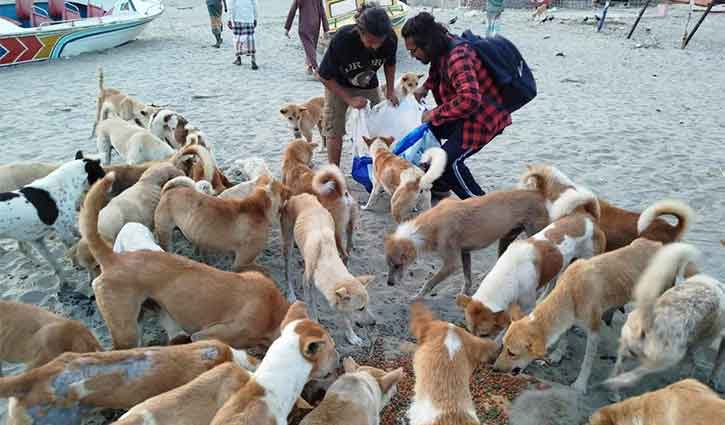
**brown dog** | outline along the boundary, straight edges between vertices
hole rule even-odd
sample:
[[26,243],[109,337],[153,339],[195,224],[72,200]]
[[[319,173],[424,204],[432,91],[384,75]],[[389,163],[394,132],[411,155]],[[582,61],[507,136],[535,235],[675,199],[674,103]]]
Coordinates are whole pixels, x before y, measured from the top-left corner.
[[[101,347],[95,336],[81,322],[70,320],[36,306],[8,301],[0,301],[0,361],[7,361],[15,363],[25,363],[28,369],[41,366],[65,352],[83,353],[101,351]],[[2,372],[0,367],[0,377]]]
[[270,344],[279,334],[279,326],[289,306],[273,281],[259,273],[251,272],[238,274],[221,271],[179,256],[162,252],[145,250],[117,253],[98,235],[97,224],[98,212],[105,202],[105,195],[114,180],[112,173],[91,188],[85,200],[80,219],[80,229],[94,256],[100,264],[102,273],[93,283],[97,303],[111,334],[114,348],[120,349],[137,346],[138,334],[136,323],[142,303],[150,298],[160,305],[183,331],[195,340],[216,338],[237,348]]
[[478,338],[470,334],[463,329],[447,322],[436,320],[431,312],[420,302],[415,302],[411,307],[410,325],[413,336],[417,339],[419,347],[415,353],[413,361],[415,376],[415,395],[407,414],[411,425],[478,425],[479,421],[476,415],[469,386],[470,377],[478,365],[489,362],[494,359],[497,353],[497,345],[491,340]]
[[[356,224],[359,218],[359,211],[357,203],[348,190],[345,177],[337,166],[329,164],[314,172],[311,167],[312,157],[315,144],[308,143],[301,139],[296,139],[288,144],[284,152],[282,167],[282,181],[290,190],[292,195],[308,193],[316,196],[320,202],[331,214],[335,223],[335,242],[345,264],[353,246],[353,235]],[[342,242],[346,238],[346,245]]]
[[721,425],[725,416],[725,400],[707,386],[693,379],[685,379],[659,390],[651,392],[614,404],[603,407],[594,413],[589,420],[589,425],[683,425],[687,424],[698,425]]
[[0,398],[10,398],[8,423],[33,425],[50,424],[78,424],[89,409],[98,408],[127,409],[150,398],[185,384],[211,368],[234,359],[236,354],[227,346],[215,340],[170,347],[150,347],[128,350],[81,354],[67,353],[42,366],[12,377],[0,378]]
[[280,114],[287,120],[291,130],[293,131],[293,137],[303,137],[309,143],[313,143],[312,128],[317,127],[322,139],[323,149],[326,145],[324,136],[322,136],[322,114],[325,100],[323,96],[318,96],[310,99],[306,102],[302,104],[296,104],[288,103],[283,105],[280,110]]
[[99,122],[108,118],[110,112],[126,121],[130,121],[141,127],[147,128],[152,115],[160,108],[155,106],[144,104],[123,93],[116,89],[104,87],[104,78],[102,69],[99,65],[98,70],[99,93],[97,98],[96,119],[92,130],[91,137],[96,134],[96,128]]
[[186,185],[169,184],[164,187],[154,218],[156,234],[161,247],[168,252],[173,252],[172,241],[173,229],[178,227],[187,239],[203,250],[233,251],[236,257],[231,270],[238,271],[252,264],[258,255],[265,247],[271,225],[279,220],[280,209],[283,203],[289,196],[289,192],[280,182],[262,176],[257,182],[255,191],[249,196],[243,199],[222,199],[206,195]]
[[327,331],[318,323],[308,318],[304,303],[298,302],[291,306],[281,326],[281,335],[270,347],[254,375],[237,393],[230,397],[211,422],[211,425],[273,425],[286,424],[288,416],[308,380],[325,378],[333,374],[339,362],[339,357],[332,339]]
[[447,199],[411,220],[399,225],[395,233],[387,235],[385,241],[385,250],[388,267],[388,285],[393,285],[401,281],[407,267],[414,262],[418,255],[427,252],[433,252],[443,260],[443,268],[425,284],[417,296],[422,296],[430,292],[442,281],[463,265],[464,279],[463,293],[468,293],[472,285],[471,277],[470,252],[485,248],[500,239],[499,256],[510,242],[509,235],[517,235],[521,228],[530,236],[538,232],[549,224],[549,216],[545,204],[545,199],[538,190],[514,190],[489,193],[484,196],[470,198],[464,201]]

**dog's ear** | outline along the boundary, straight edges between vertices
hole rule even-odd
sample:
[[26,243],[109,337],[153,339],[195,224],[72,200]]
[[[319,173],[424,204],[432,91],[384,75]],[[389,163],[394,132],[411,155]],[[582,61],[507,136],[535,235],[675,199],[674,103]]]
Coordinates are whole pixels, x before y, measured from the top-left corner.
[[79,160],[84,158],[83,153],[81,150],[78,150],[75,155],[75,160]]
[[393,146],[391,145],[395,142],[395,138],[393,137],[381,137],[381,139],[385,142],[388,147]]
[[456,304],[461,308],[465,310],[472,300],[472,298],[468,296],[463,294],[459,294],[456,298]]
[[368,146],[369,146],[376,140],[373,138],[369,138],[365,136],[362,136],[363,140],[366,144]]
[[308,144],[310,148],[310,150],[313,150],[319,146],[318,144],[313,142],[314,143],[308,143]]
[[352,357],[346,357],[343,361],[343,366],[346,374],[347,373],[355,373],[359,368],[359,366]]
[[525,315],[522,310],[520,306],[518,304],[514,303],[515,304],[511,304],[508,310],[508,314],[512,322],[515,321],[521,320]]
[[345,302],[350,300],[351,296],[347,288],[346,287],[342,287],[342,288],[337,289],[335,293],[337,298],[338,298],[338,301]]
[[363,275],[365,276],[361,276],[357,277],[357,279],[362,285],[367,287],[368,285],[369,284],[375,280],[375,276],[373,275]]
[[280,114],[285,115],[286,115],[288,111],[287,108],[283,108],[279,110]]
[[292,306],[290,306],[282,323],[280,326],[280,330],[284,330],[287,324],[297,320],[305,320],[309,318],[307,313],[306,304],[300,301],[296,301]]
[[304,112],[308,110],[308,108],[303,106],[302,106],[298,108],[299,112]]
[[411,332],[420,344],[424,338],[430,324],[435,319],[431,311],[420,301],[416,301],[411,305],[410,314],[410,324]]
[[295,404],[295,407],[302,410],[310,410],[314,409],[314,407],[300,396],[297,400]]
[[314,361],[317,356],[323,351],[326,345],[326,341],[321,338],[308,338],[302,342],[302,352],[303,356],[309,360]]
[[383,393],[386,394],[403,379],[404,375],[404,370],[402,367],[390,372],[389,372],[379,379],[378,382]]

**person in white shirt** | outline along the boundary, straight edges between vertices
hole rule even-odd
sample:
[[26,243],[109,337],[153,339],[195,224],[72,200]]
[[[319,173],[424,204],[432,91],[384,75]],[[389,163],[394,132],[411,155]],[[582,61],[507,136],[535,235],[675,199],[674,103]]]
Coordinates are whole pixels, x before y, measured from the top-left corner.
[[241,56],[251,56],[251,67],[254,71],[258,69],[255,56],[255,31],[257,24],[257,0],[231,0],[229,6],[230,15],[228,25],[232,31],[234,36],[235,52],[236,57],[233,63],[236,65],[241,65]]

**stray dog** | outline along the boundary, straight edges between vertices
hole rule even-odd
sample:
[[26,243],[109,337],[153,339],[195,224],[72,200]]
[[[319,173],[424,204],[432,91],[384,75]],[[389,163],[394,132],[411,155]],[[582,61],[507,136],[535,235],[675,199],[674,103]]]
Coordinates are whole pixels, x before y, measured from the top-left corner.
[[374,325],[376,321],[368,309],[369,296],[365,286],[374,280],[374,276],[355,277],[350,273],[340,257],[335,242],[335,230],[333,218],[312,194],[300,194],[289,199],[285,205],[282,216],[283,255],[285,259],[285,277],[288,283],[289,291],[288,298],[291,302],[295,300],[294,285],[289,273],[291,260],[290,249],[295,241],[305,261],[303,285],[306,302],[310,305],[313,320],[318,320],[317,308],[314,286],[321,292],[330,306],[344,318],[347,340],[354,345],[361,345],[363,341],[353,331],[353,319],[356,323]]
[[234,162],[240,166],[244,175],[246,176],[247,180],[223,191],[217,196],[222,199],[235,198],[243,198],[251,194],[256,186],[258,177],[265,176],[271,178],[271,173],[265,161],[260,158],[252,158],[244,160],[238,160]]
[[558,277],[574,259],[589,258],[604,252],[606,241],[605,235],[598,227],[599,209],[596,197],[592,193],[589,200],[577,198],[565,209],[573,212],[555,221],[538,233],[524,241],[514,241],[502,255],[485,278],[472,298],[464,294],[457,295],[457,303],[464,311],[469,331],[478,336],[490,336],[502,332],[510,323],[509,308],[514,305],[520,307],[524,314],[529,313],[535,306],[537,298],[542,298],[551,291]]
[[148,129],[158,138],[162,140],[175,150],[177,150],[184,146],[184,144],[179,144],[176,139],[176,128],[179,123],[179,119],[180,115],[174,111],[166,109],[159,109],[152,114],[148,124]]
[[97,126],[101,121],[106,120],[111,113],[126,121],[130,121],[139,126],[144,128],[148,126],[150,118],[159,108],[155,106],[144,104],[123,93],[116,89],[108,88],[104,88],[104,80],[102,68],[99,65],[98,70],[99,93],[97,99],[96,117],[91,134],[91,138],[96,134]]
[[549,212],[551,222],[552,222],[570,213],[569,206],[577,203],[578,199],[586,201],[591,197],[591,192],[587,189],[575,183],[566,175],[555,167],[544,164],[538,164],[536,165],[527,165],[527,172],[520,177],[520,188],[540,191],[546,199],[546,207]]
[[[0,301],[0,351],[0,361],[6,361],[16,363],[25,363],[28,369],[42,366],[65,352],[83,353],[101,351],[101,346],[93,334],[82,323],[62,317],[36,306],[8,301]],[[3,372],[0,368],[0,377]]]
[[368,210],[373,206],[380,194],[384,191],[391,195],[390,210],[393,217],[398,224],[412,212],[417,207],[424,211],[431,208],[431,190],[433,182],[442,175],[446,166],[447,156],[444,150],[440,148],[428,148],[421,157],[421,164],[429,164],[428,170],[424,172],[413,164],[391,152],[390,147],[395,140],[391,138],[379,138],[371,139],[363,136],[364,141],[369,147],[371,156],[373,160],[372,189],[368,200],[363,209]]
[[111,163],[111,152],[114,148],[126,162],[131,165],[156,160],[162,160],[172,157],[176,150],[154,135],[148,130],[114,116],[99,123],[96,129],[97,139],[97,148],[105,166]]
[[[503,339],[504,348],[494,367],[498,370],[517,373],[526,368],[533,360],[545,358],[547,349],[552,346],[573,326],[579,326],[587,331],[587,345],[579,375],[572,386],[577,391],[585,393],[599,341],[599,332],[603,314],[609,310],[623,306],[631,301],[634,287],[649,263],[663,245],[641,237],[628,246],[586,260],[580,259],[571,264],[562,275],[552,292],[527,316],[515,315]],[[559,361],[566,348],[563,340],[552,357],[555,363]]]
[[343,362],[345,374],[336,380],[327,391],[323,400],[314,410],[305,416],[300,425],[379,425],[380,421],[379,417],[381,410],[385,407],[395,394],[398,382],[404,377],[403,367],[389,372],[376,368],[359,365],[349,356]]
[[289,306],[273,281],[257,272],[237,273],[224,272],[176,255],[145,250],[116,254],[98,232],[97,214],[105,202],[105,195],[112,184],[112,173],[91,188],[85,200],[80,219],[81,233],[88,242],[91,252],[101,265],[102,274],[92,282],[97,303],[110,332],[114,348],[135,347],[139,340],[136,320],[143,302],[150,298],[162,307],[179,328],[196,340],[216,338],[237,348],[270,344],[279,334],[279,326]]
[[246,353],[234,350],[218,341],[205,341],[198,343],[168,347],[150,347],[128,350],[80,354],[76,353],[65,353],[45,365],[12,377],[0,378],[0,398],[10,398],[7,423],[37,425],[62,425],[79,424],[86,413],[95,408],[128,409],[141,402],[185,384],[204,372],[222,363],[246,357]]
[[215,194],[220,193],[233,186],[217,166],[216,162],[210,151],[202,145],[198,144],[193,144],[185,147],[180,151],[180,155],[184,156],[189,155],[199,158],[193,165],[189,174],[194,181],[200,181],[204,180],[210,182],[213,188]]
[[411,425],[476,425],[480,423],[477,417],[469,386],[469,382],[474,369],[481,364],[490,362],[496,357],[497,345],[491,340],[478,338],[470,334],[463,329],[447,322],[436,320],[433,315],[419,300],[411,306],[410,324],[411,332],[418,342],[419,347],[416,351],[413,360],[413,367],[415,374],[415,394],[407,415]]
[[0,193],[0,239],[16,239],[19,243],[19,249],[27,256],[32,258],[29,251],[25,251],[31,246],[35,248],[51,266],[60,279],[65,280],[62,269],[44,243],[44,238],[54,231],[66,247],[70,248],[75,242],[74,231],[77,219],[77,206],[83,194],[91,185],[104,176],[105,172],[98,161],[84,158],[82,152],[78,150],[75,160],[64,164],[44,178],[37,180],[17,191]]
[[18,190],[31,183],[46,176],[58,168],[60,164],[22,162],[17,162],[4,165],[0,165],[0,193]]
[[651,392],[603,407],[594,413],[589,420],[589,425],[617,425],[626,424],[649,425],[681,425],[685,424],[710,425],[721,425],[725,415],[725,401],[710,388],[694,379],[685,379],[659,390]]
[[210,151],[212,151],[212,145],[204,133],[194,125],[188,122],[184,117],[179,115],[177,118],[177,124],[174,133],[175,144],[178,146],[187,146],[197,144],[203,146]]
[[302,104],[296,104],[288,103],[283,105],[280,110],[280,114],[287,120],[295,138],[304,137],[308,143],[313,143],[312,130],[316,125],[321,136],[323,149],[326,147],[325,139],[322,135],[322,114],[325,100],[323,96],[314,97]]
[[119,253],[142,250],[159,251],[164,251],[156,242],[150,229],[141,223],[129,222],[124,225],[116,237],[113,248],[114,252]]
[[[282,167],[282,181],[290,190],[292,195],[307,193],[315,195],[320,202],[331,214],[335,223],[335,241],[345,264],[349,254],[353,248],[353,233],[359,217],[358,205],[348,190],[344,176],[338,167],[334,165],[327,165],[314,172],[311,168],[312,156],[315,144],[310,144],[301,139],[297,139],[288,144],[284,152]],[[346,234],[346,244],[343,246],[343,239]]]
[[388,276],[388,286],[401,281],[405,271],[415,260],[417,256],[426,252],[433,252],[443,260],[443,266],[423,287],[418,294],[419,298],[427,294],[462,265],[464,274],[464,284],[460,292],[468,294],[472,285],[470,252],[485,248],[497,240],[502,239],[499,248],[499,256],[506,250],[507,235],[517,235],[522,228],[529,237],[538,232],[549,224],[549,216],[545,204],[545,199],[538,190],[515,190],[495,192],[465,200],[444,200],[434,207],[411,220],[399,225],[396,231],[385,238],[385,253],[389,271]]
[[256,189],[253,194],[243,199],[220,199],[199,193],[194,186],[167,184],[162,191],[161,201],[156,209],[155,218],[156,233],[161,247],[172,253],[172,238],[174,228],[178,227],[186,238],[203,250],[230,251],[235,252],[235,260],[232,269],[238,271],[253,263],[260,252],[264,249],[272,223],[278,222],[281,206],[289,196],[289,191],[278,181],[263,177],[258,180]]
[[[406,72],[400,76],[395,85],[395,93],[397,97],[401,100],[414,92],[418,88],[420,79],[425,75],[423,74],[418,74],[411,72]],[[381,87],[382,94],[384,95],[388,86],[384,83]]]
[[538,17],[546,16],[547,14],[548,4],[546,3],[540,4],[542,5],[537,6],[535,10],[532,15],[532,20],[534,20]]
[[[693,357],[697,349],[706,349],[716,338],[721,338],[720,346],[709,379],[710,383],[717,389],[720,383],[719,374],[725,359],[725,286],[720,282],[702,273],[690,277],[682,283],[665,290],[674,284],[676,278],[699,253],[690,244],[674,243],[666,246],[657,254],[639,280],[634,295],[636,307],[629,315],[622,329],[619,352],[612,379],[605,381],[605,385],[615,389],[632,386],[644,376],[674,367],[685,358],[691,366],[691,376],[696,364]],[[636,358],[640,364],[637,368],[621,374],[623,359]]]
[[[694,213],[690,207],[681,201],[671,200],[664,200],[656,202],[641,213],[632,212],[617,207],[599,198],[601,210],[600,226],[607,236],[607,251],[611,251],[627,245],[639,236],[665,243],[679,241],[693,219]],[[659,217],[664,215],[673,215],[678,219],[675,227]]]
[[281,335],[269,348],[264,358],[251,378],[244,386],[228,399],[211,422],[211,425],[252,424],[286,424],[288,415],[309,379],[323,379],[334,374],[339,362],[339,358],[334,342],[327,331],[318,323],[308,318],[304,303],[298,302],[291,306],[281,325]]
[[147,400],[135,406],[116,421],[113,425],[144,425],[151,423],[158,425],[189,425],[208,424],[227,400],[247,383],[252,376],[250,371],[255,371],[258,360],[254,359],[255,363],[249,368],[229,362],[220,365],[202,374],[186,384]]

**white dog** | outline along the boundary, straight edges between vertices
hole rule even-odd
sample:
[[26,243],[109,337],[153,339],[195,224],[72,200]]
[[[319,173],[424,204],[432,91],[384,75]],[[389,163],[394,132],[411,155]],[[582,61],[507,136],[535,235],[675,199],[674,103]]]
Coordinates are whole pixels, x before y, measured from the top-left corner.
[[99,123],[96,129],[98,150],[102,157],[105,166],[111,163],[111,150],[114,149],[125,159],[126,163],[132,165],[155,160],[163,160],[172,156],[176,151],[165,142],[152,134],[150,130],[143,128],[114,116]]
[[151,133],[174,149],[180,149],[184,145],[178,143],[175,136],[177,127],[180,121],[180,116],[177,112],[167,109],[160,109],[153,114],[149,120],[148,127]]
[[[50,264],[59,278],[63,279],[63,271],[44,243],[44,238],[54,231],[69,249],[75,241],[75,227],[77,220],[77,206],[81,200],[82,194],[96,181],[106,175],[99,161],[83,158],[82,151],[77,151],[76,160],[64,164],[44,178],[37,180],[17,191],[0,193],[0,239],[14,239],[20,242],[19,246],[21,250],[26,250],[28,246],[33,246]],[[23,253],[30,257],[30,252]]]

